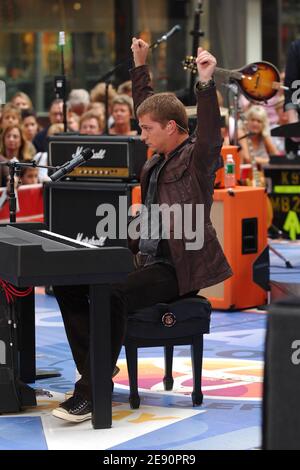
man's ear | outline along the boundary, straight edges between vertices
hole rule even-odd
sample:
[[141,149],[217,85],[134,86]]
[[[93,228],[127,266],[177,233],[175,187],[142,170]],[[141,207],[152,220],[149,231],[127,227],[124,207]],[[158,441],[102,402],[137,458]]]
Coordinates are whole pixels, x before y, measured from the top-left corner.
[[173,133],[177,128],[176,122],[174,120],[170,120],[167,125],[167,128],[168,132]]

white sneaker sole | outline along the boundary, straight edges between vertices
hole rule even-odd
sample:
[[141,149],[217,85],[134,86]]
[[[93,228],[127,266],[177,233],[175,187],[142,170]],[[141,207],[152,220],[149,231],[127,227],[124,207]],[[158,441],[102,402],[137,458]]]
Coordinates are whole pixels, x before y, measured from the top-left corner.
[[92,414],[91,412],[86,414],[87,415],[74,415],[70,414],[65,410],[62,408],[57,408],[52,411],[52,415],[58,418],[62,419],[66,421],[77,423],[92,419]]

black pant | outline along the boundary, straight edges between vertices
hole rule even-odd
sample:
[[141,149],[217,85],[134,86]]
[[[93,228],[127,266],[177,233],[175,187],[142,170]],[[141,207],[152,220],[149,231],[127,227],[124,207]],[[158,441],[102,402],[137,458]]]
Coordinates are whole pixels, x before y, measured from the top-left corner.
[[[122,284],[111,285],[111,334],[112,356],[112,371],[113,371],[123,343],[126,331],[127,314],[136,310],[154,305],[159,302],[167,302],[173,300],[179,296],[178,283],[174,267],[166,264],[154,264],[138,270],[129,274],[126,281]],[[89,336],[89,307],[88,286],[54,286],[54,292],[60,307],[68,339],[77,369],[81,375],[75,386],[75,392],[90,400],[91,396],[90,375]]]

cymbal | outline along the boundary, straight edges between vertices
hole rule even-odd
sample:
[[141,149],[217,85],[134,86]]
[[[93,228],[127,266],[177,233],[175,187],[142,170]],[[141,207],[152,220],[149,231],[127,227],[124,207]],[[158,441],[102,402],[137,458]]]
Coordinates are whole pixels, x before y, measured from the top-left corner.
[[297,123],[293,123],[280,126],[276,127],[271,130],[271,134],[272,136],[290,138],[296,137],[300,137],[300,122],[295,122]]

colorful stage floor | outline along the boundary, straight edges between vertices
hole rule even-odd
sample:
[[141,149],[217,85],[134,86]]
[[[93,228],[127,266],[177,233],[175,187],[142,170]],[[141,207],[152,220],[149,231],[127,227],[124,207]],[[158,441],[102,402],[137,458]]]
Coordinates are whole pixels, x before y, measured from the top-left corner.
[[[38,406],[18,414],[0,415],[0,449],[111,449],[134,450],[142,449],[161,450],[236,449],[259,449],[261,444],[261,406],[265,333],[267,316],[265,312],[254,309],[241,312],[213,312],[210,334],[205,336],[204,349],[203,381],[204,403],[201,407],[193,408],[190,396],[192,381],[189,346],[180,346],[175,349],[174,368],[174,391],[165,393],[162,386],[163,366],[162,348],[151,348],[140,350],[139,369],[139,382],[141,398],[140,410],[131,410],[128,403],[128,383],[126,366],[123,350],[118,363],[121,370],[115,380],[115,388],[113,396],[113,427],[106,430],[94,430],[90,421],[74,425],[52,417],[50,410],[63,400],[65,391],[72,389],[75,378],[75,368],[67,342],[61,318],[55,299],[44,294],[42,289],[37,289],[36,298],[37,368],[59,370],[61,377],[37,381],[34,387],[51,393],[52,397],[38,395]],[[283,243],[274,245],[284,253],[296,267],[292,274],[293,279],[300,279],[300,245],[296,243],[287,245]],[[271,276],[286,276],[283,262],[272,255],[272,265]]]

